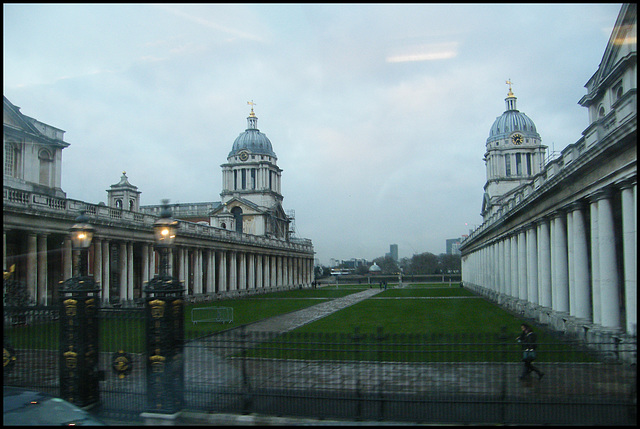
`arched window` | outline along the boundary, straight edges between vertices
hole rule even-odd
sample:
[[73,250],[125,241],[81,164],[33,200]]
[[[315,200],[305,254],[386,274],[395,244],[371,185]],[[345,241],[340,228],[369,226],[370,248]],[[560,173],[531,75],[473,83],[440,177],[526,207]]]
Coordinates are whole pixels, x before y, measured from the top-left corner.
[[52,155],[49,151],[45,149],[41,149],[38,156],[40,165],[39,166],[39,184],[46,186],[50,186],[51,184]]
[[598,110],[598,118],[600,119],[604,117],[605,115],[605,110],[603,106],[601,105]]
[[241,208],[236,206],[230,211],[233,215],[235,220],[236,228],[235,227],[236,232],[242,233],[243,231],[242,213],[243,213]]
[[122,200],[118,199],[116,199],[115,204],[116,208],[121,209],[122,209]]
[[130,200],[129,203],[129,211],[133,211],[135,207],[135,202],[134,200]]

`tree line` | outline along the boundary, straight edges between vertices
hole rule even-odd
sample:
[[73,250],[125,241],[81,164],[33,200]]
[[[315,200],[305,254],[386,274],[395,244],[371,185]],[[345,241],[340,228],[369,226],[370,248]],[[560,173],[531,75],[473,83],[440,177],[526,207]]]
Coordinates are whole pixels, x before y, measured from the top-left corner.
[[[371,264],[364,264],[359,266],[355,269],[354,274],[365,275],[369,273],[369,269],[375,262],[381,269],[381,274],[398,274],[401,269],[403,274],[408,275],[449,274],[460,273],[461,269],[461,256],[458,254],[442,254],[436,255],[429,252],[419,254],[415,254],[410,258],[403,258],[396,262],[392,257],[388,255],[374,259]],[[316,278],[324,277],[330,273],[329,267],[316,267]],[[345,264],[341,264],[336,268],[346,268]]]

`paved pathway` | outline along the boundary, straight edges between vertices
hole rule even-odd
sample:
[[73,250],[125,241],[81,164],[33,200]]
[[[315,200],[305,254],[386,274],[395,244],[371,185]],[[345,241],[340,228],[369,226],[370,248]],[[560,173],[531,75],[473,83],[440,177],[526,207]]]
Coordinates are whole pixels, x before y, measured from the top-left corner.
[[369,298],[383,291],[384,290],[371,288],[363,291],[325,302],[293,312],[277,316],[247,325],[245,329],[248,332],[286,332],[320,319],[326,316]]

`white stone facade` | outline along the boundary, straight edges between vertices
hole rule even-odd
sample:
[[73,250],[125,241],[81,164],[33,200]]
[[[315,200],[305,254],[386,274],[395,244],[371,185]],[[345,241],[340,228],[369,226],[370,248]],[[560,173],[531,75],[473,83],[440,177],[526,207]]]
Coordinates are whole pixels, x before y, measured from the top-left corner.
[[518,314],[548,324],[555,329],[593,340],[600,338],[637,338],[637,135],[636,4],[625,4],[622,8],[598,69],[586,86],[588,93],[579,102],[589,110],[590,124],[577,142],[566,147],[559,157],[549,162],[529,180],[496,200],[481,225],[461,244],[463,285],[485,295]]

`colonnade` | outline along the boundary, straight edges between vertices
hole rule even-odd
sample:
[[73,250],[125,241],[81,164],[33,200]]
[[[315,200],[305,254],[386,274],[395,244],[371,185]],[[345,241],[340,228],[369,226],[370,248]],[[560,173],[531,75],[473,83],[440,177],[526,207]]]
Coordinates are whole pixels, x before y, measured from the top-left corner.
[[636,177],[608,186],[581,199],[526,221],[515,228],[500,233],[462,258],[464,286],[478,289],[501,303],[510,300],[522,301],[531,307],[544,307],[557,316],[580,319],[583,323],[592,323],[607,329],[622,330],[631,335],[636,335],[637,323],[637,208],[637,194]]
[[[211,247],[181,243],[171,250],[169,272],[184,285],[187,297],[195,298],[216,295],[221,296],[268,289],[302,287],[309,287],[313,279],[313,254],[296,254],[282,250],[237,246],[219,247],[219,243],[212,243]],[[104,236],[95,236],[89,250],[89,273],[101,287],[101,297],[104,302],[131,301],[142,297],[145,284],[157,274],[159,269],[159,256],[152,242],[126,240]],[[25,264],[21,271],[26,275],[25,282],[30,295],[36,303],[45,304],[53,302],[60,282],[76,274],[78,262],[68,235],[17,231],[11,238],[15,247],[27,249],[23,257],[7,257],[7,230],[3,234],[3,264],[5,271],[11,263]],[[14,243],[25,239],[25,243]]]

